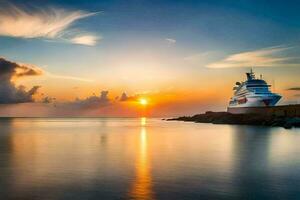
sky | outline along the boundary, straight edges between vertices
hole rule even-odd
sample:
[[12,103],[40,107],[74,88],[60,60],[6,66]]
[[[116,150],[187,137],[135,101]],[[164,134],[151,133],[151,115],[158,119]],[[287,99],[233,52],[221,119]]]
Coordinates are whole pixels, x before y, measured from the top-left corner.
[[235,82],[244,80],[246,72],[252,67],[257,75],[262,74],[265,80],[272,85],[272,91],[284,95],[279,104],[300,103],[300,85],[299,81],[300,63],[298,56],[300,52],[300,3],[280,1],[249,0],[233,1],[215,1],[137,0],[96,0],[92,1],[66,0],[23,1],[19,0],[8,1],[0,0],[0,116],[111,116],[131,117],[144,115],[157,117],[187,115],[203,112],[208,110],[219,111],[226,110]]

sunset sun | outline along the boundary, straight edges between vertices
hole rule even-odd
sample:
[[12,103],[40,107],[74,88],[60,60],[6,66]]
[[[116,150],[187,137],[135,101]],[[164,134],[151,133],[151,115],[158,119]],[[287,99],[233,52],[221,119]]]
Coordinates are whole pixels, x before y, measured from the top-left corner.
[[144,105],[142,106],[146,106],[148,104],[148,100],[144,98],[140,98],[139,100],[139,104]]

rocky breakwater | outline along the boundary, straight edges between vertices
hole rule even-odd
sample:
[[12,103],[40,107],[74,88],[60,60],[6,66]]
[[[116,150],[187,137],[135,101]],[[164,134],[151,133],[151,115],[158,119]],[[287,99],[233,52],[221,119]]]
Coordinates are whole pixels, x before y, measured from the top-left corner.
[[167,120],[171,121],[173,120],[191,122],[202,123],[225,124],[250,125],[265,126],[280,127],[289,128],[296,127],[300,127],[300,118],[298,117],[288,117],[271,115],[255,114],[234,114],[226,112],[212,112],[210,111],[202,114],[197,114],[193,116],[184,116],[176,118],[168,119]]

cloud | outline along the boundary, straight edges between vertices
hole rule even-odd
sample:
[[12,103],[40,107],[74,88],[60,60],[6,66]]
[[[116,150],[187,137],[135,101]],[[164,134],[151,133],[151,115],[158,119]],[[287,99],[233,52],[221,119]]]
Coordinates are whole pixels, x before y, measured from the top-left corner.
[[42,9],[32,8],[22,8],[12,5],[7,6],[2,6],[0,9],[0,35],[5,36],[21,38],[44,38],[54,40],[60,39],[60,40],[69,42],[77,44],[87,45],[91,46],[96,44],[98,37],[91,34],[79,35],[80,31],[78,30],[70,29],[71,25],[76,21],[81,19],[95,15],[97,13],[90,13],[82,11],[70,11],[62,9],[56,8],[51,7]]
[[291,48],[286,47],[278,46],[274,47],[266,48],[253,51],[244,52],[231,55],[220,61],[209,64],[205,67],[212,68],[225,68],[246,67],[265,67],[288,66],[292,66],[299,65],[296,63],[287,63],[293,60],[293,58],[289,57],[285,57],[279,54]]
[[57,99],[53,97],[45,96],[47,97],[42,98],[41,103],[50,104],[48,103],[52,103]]
[[127,101],[128,99],[128,97],[126,93],[124,92],[123,92],[119,100],[122,101]]
[[294,91],[300,91],[300,87],[290,87],[292,88],[288,88],[287,90]]
[[67,102],[60,105],[63,106],[67,108],[82,109],[96,109],[105,106],[109,105],[111,101],[108,96],[109,92],[110,91],[101,91],[99,96],[94,95],[86,98],[84,99],[78,99],[78,98],[71,102]]
[[141,94],[137,94],[130,96],[128,96],[124,91],[119,99],[119,101],[125,102],[126,101],[136,101],[140,98]]
[[71,39],[71,42],[75,44],[80,44],[89,46],[93,46],[97,44],[97,41],[101,39],[102,38],[97,36],[91,35],[79,35],[81,36],[77,36]]
[[13,81],[21,77],[30,76],[34,76],[41,75],[43,71],[35,67],[23,64],[21,64],[9,61],[3,58],[0,58],[0,104],[8,104],[21,103],[32,102],[34,101],[33,97],[37,92],[40,86],[35,86],[30,89],[27,92],[25,87],[21,85],[17,87]]
[[165,38],[166,39],[164,40],[170,44],[175,44],[177,41],[175,39],[169,38]]
[[73,80],[78,81],[88,82],[92,82],[95,81],[90,79],[78,77],[73,76],[59,75],[48,72],[44,72],[44,74],[50,78],[65,79]]
[[[43,70],[37,67],[32,65],[19,63],[11,61],[0,57],[0,104],[9,104],[20,103],[35,102],[33,96],[37,93],[40,86],[33,86],[30,90],[26,90],[25,86],[21,85],[17,86],[15,84],[16,80],[23,77],[36,76],[42,75],[46,76],[50,78],[67,79],[78,81],[82,81],[89,82],[93,81],[93,80],[70,76],[57,75]],[[51,103],[56,99],[52,97],[44,97],[38,102],[45,103]],[[82,105],[84,102],[96,100],[92,97],[85,100],[80,100]],[[105,96],[100,96],[101,100],[103,100]],[[78,105],[79,101],[76,102]]]

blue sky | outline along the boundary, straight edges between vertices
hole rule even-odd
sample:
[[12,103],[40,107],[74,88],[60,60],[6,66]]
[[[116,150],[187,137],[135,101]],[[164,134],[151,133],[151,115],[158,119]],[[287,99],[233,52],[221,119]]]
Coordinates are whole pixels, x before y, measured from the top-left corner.
[[[252,66],[260,73],[264,73],[270,81],[282,79],[280,83],[276,83],[278,92],[286,94],[286,101],[295,101],[295,94],[287,93],[286,88],[298,86],[299,61],[298,57],[299,53],[300,17],[299,13],[300,3],[293,1],[288,3],[284,1],[177,1],[148,1],[144,0],[112,1],[88,1],[56,0],[34,1],[27,2],[15,0],[1,3],[3,9],[9,10],[1,16],[11,23],[0,22],[0,56],[8,60],[33,65],[45,71],[49,75],[45,77],[17,81],[27,86],[41,85],[44,93],[63,100],[79,97],[84,98],[93,92],[98,93],[103,89],[110,89],[115,95],[124,91],[134,94],[158,91],[162,93],[168,93],[173,89],[177,96],[184,95],[193,87],[193,95],[200,99],[191,99],[191,108],[203,106],[207,99],[202,99],[201,94],[208,94],[218,99],[217,105],[224,108],[231,93],[231,85],[237,80],[243,79],[243,73]],[[221,86],[227,87],[224,97],[218,96],[217,92],[210,94],[207,90],[215,90]],[[74,86],[83,88],[81,92],[67,94]],[[52,26],[59,28],[63,21],[65,26],[59,30],[48,30]],[[54,24],[40,23],[39,19],[47,22],[48,18]],[[21,25],[14,19],[18,17],[23,20]],[[54,85],[64,82],[60,87]],[[195,104],[196,100],[200,102],[199,106]],[[199,85],[195,90],[194,85]]]
[[[99,35],[104,38],[92,50],[81,46],[67,45],[59,43],[55,43],[46,42],[42,39],[25,41],[18,38],[1,38],[2,48],[1,54],[14,58],[31,61],[37,60],[37,65],[44,60],[34,59],[37,57],[47,59],[49,53],[59,57],[61,51],[70,52],[70,56],[85,51],[87,56],[92,56],[94,51],[98,51],[110,49],[115,49],[137,43],[139,47],[145,45],[141,48],[147,48],[149,43],[159,43],[165,38],[173,38],[178,42],[175,51],[182,51],[186,54],[191,54],[206,51],[213,51],[217,50],[226,54],[280,45],[298,45],[299,41],[299,25],[300,21],[297,11],[300,6],[296,3],[290,3],[288,4],[283,1],[230,1],[159,1],[131,0],[127,1],[42,1],[30,1],[30,3],[22,3],[25,1],[15,1],[15,4],[29,8],[39,8],[54,7],[72,10],[83,10],[87,12],[100,12],[93,16],[73,22],[72,26]],[[67,59],[69,55],[64,55]],[[20,48],[19,52],[15,51]]]
[[[97,32],[109,38],[113,34],[117,36],[124,34],[125,37],[140,35],[140,37],[159,36],[163,36],[168,35],[181,38],[188,45],[197,44],[197,41],[206,43],[201,38],[211,39],[220,45],[229,46],[232,48],[237,45],[246,48],[262,47],[289,43],[298,42],[299,24],[298,3],[287,3],[283,1],[198,1],[158,1],[130,0],[128,1],[44,1],[31,1],[25,5],[36,7],[43,7],[52,6],[75,10],[84,10],[90,12],[100,12],[98,15],[78,21],[77,25],[91,31]],[[23,1],[19,1],[18,5],[24,5]]]

